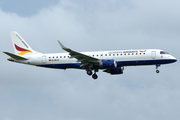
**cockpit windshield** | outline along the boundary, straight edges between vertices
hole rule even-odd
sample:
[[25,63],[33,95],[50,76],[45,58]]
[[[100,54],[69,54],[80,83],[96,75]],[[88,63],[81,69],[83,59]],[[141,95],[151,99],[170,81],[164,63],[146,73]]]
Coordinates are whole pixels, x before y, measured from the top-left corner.
[[169,54],[169,53],[164,51],[160,51],[160,54]]

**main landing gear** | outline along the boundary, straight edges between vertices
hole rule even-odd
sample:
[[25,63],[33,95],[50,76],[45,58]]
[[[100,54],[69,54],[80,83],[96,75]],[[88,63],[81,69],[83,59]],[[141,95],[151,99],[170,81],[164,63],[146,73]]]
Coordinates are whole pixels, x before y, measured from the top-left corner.
[[91,74],[93,79],[97,79],[98,78],[97,73],[96,75],[97,70],[94,71],[94,75],[92,71],[93,70],[87,70],[87,74],[90,76],[91,76]]
[[156,64],[156,73],[159,73],[158,67],[160,67],[160,64]]

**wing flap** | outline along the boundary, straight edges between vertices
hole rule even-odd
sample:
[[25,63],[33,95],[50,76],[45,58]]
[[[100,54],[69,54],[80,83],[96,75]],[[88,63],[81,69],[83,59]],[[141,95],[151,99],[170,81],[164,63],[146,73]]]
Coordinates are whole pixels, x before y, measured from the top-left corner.
[[2,52],[9,56],[17,60],[28,60],[28,59],[14,54],[7,52]]

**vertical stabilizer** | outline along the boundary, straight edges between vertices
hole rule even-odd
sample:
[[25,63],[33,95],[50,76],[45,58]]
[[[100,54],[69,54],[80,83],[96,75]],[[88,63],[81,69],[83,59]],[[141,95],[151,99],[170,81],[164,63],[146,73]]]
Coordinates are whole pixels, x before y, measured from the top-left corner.
[[10,33],[13,45],[14,51],[16,55],[24,55],[27,54],[25,55],[32,54],[36,54],[39,52],[34,51],[25,41],[17,32],[14,31],[10,32]]

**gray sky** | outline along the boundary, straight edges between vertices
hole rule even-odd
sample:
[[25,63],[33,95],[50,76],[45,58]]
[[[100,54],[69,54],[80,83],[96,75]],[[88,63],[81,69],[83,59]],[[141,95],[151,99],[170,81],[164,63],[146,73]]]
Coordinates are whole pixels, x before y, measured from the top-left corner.
[[[131,67],[125,67],[124,75],[117,75],[113,76],[102,72],[98,72],[99,77],[96,81],[87,75],[85,71],[79,70],[56,70],[24,65],[7,61],[7,56],[1,52],[0,92],[0,120],[37,120],[41,119],[46,120],[107,120],[111,119],[116,120],[122,119],[131,120],[161,120],[159,119],[167,120],[171,119],[175,120],[179,120],[180,103],[180,86],[179,62],[172,64],[160,66],[160,74],[155,74],[155,66]],[[1,51],[13,52],[9,31],[17,31],[34,50],[45,53],[49,53],[64,52],[58,44],[57,40],[59,40],[66,46],[78,51],[116,50],[121,49],[147,49],[152,48],[163,49],[179,59],[180,29],[180,1],[176,0],[153,0],[149,1],[135,0],[79,0],[75,1],[71,0],[63,0],[59,1],[55,0],[37,1],[33,0],[29,1],[18,0],[14,1],[6,0],[0,0],[0,45]]]

